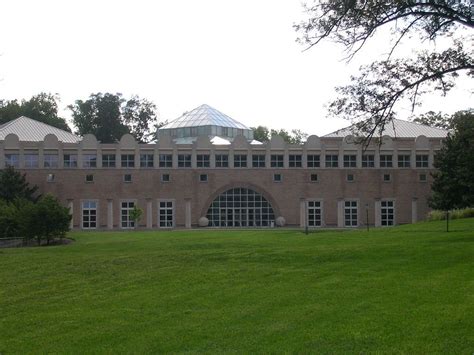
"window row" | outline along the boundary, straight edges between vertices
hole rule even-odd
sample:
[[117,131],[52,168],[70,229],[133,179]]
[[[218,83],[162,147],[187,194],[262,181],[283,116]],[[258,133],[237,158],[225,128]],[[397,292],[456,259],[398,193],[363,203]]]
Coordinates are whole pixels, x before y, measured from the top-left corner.
[[[155,168],[154,154],[141,154],[137,163],[134,154],[121,154],[119,163],[115,154],[102,154],[102,168],[133,168],[137,166],[141,168]],[[324,166],[319,155],[309,154],[306,157],[306,168],[313,168],[337,168],[357,168],[357,154],[343,155],[342,165],[338,154],[324,154]],[[251,162],[248,162],[248,154],[233,154],[233,168],[267,168],[266,154],[251,154]],[[397,154],[395,163],[393,154],[379,154],[379,168],[411,168],[411,154]],[[99,168],[96,154],[82,154],[82,168]],[[177,168],[192,168],[192,154],[177,154]],[[196,154],[196,168],[211,168],[211,154]],[[59,158],[57,154],[45,154],[43,168],[59,168]],[[63,167],[68,168],[78,168],[78,156],[74,154],[63,154]],[[288,168],[303,168],[303,156],[299,154],[289,154],[288,159]],[[24,154],[24,168],[39,168],[38,154]],[[230,163],[228,154],[215,154],[214,158],[215,168],[228,168]],[[163,168],[173,168],[173,154],[159,154],[158,167]],[[270,168],[284,168],[284,154],[270,154]],[[429,168],[429,154],[415,154],[415,168]],[[376,168],[375,154],[363,154],[360,165],[364,168]],[[19,168],[19,154],[5,154],[5,165]]]
[[[87,200],[81,202],[81,229],[96,229],[99,227],[98,214],[99,205],[97,200]],[[174,220],[175,216],[174,203],[173,201],[158,201],[158,227],[163,228],[172,228],[175,224]],[[120,204],[120,228],[125,229],[132,229],[136,227],[136,220],[133,219],[134,214],[133,212],[136,206],[135,201],[122,201]]]
[[[122,181],[125,183],[133,183],[133,174],[122,174]],[[274,173],[271,179],[275,182],[283,182],[283,174],[279,173]],[[46,175],[46,181],[50,183],[56,182],[56,175],[51,173]],[[418,181],[423,182],[428,182],[428,175],[425,173],[419,173],[418,176]],[[319,175],[314,173],[309,174],[309,182],[319,182]],[[171,182],[171,174],[161,174],[161,182]],[[392,174],[384,173],[382,177],[383,182],[392,182]],[[350,173],[346,175],[346,182],[356,182],[355,174]],[[94,182],[94,174],[85,174],[85,182],[90,183]],[[208,182],[209,178],[208,174],[199,174],[199,182]]]
[[[307,223],[307,227],[321,227],[323,224],[322,218],[323,212],[323,208],[322,201],[318,200],[309,200],[306,207]],[[359,202],[356,200],[345,200],[343,207],[343,223],[344,227],[358,227],[360,215],[359,214]],[[393,226],[395,223],[395,204],[393,200],[382,200],[380,203],[380,222],[381,226]]]

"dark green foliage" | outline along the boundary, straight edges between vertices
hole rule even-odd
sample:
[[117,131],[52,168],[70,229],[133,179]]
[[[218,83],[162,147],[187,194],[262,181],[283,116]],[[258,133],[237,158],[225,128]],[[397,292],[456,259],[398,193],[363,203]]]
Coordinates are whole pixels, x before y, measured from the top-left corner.
[[14,169],[13,167],[7,167],[0,171],[0,199],[10,203],[18,199],[24,199],[35,202],[38,198],[37,194],[38,187],[36,186],[30,187],[26,179],[26,174],[22,174]]
[[257,127],[250,127],[253,131],[254,135],[254,139],[263,142],[267,142],[274,136],[281,136],[286,143],[293,144],[299,144],[303,143],[306,139],[308,135],[300,130],[298,129],[294,129],[289,132],[287,130],[283,129],[276,130],[274,129],[269,130],[266,126],[259,126]]
[[429,111],[425,113],[414,118],[413,122],[429,126],[448,130],[452,128],[452,116],[450,116],[441,112],[435,113],[437,112]]
[[434,166],[439,170],[433,174],[434,180],[432,186],[433,194],[430,200],[430,204],[433,208],[446,211],[456,208],[457,209],[474,206],[474,111],[463,111],[455,114],[452,119],[454,131],[450,133],[445,141],[443,146],[436,156]]
[[57,199],[50,195],[46,195],[39,200],[36,204],[26,205],[21,211],[21,234],[26,239],[36,238],[39,245],[44,240],[48,245],[52,239],[59,238],[63,238],[69,230],[69,225],[71,218],[71,216],[68,208],[61,206]]
[[91,94],[88,100],[76,100],[75,104],[67,106],[72,112],[73,122],[77,129],[77,134],[81,135],[90,134],[94,134],[99,141],[103,143],[116,143],[125,133],[130,133],[140,142],[147,142],[153,138],[153,129],[161,125],[157,122],[156,109],[156,105],[149,101],[135,96],[128,100],[125,100],[120,93],[115,94],[107,93],[98,93],[96,94]]
[[15,238],[20,236],[19,228],[20,229],[19,211],[16,205],[12,203],[8,203],[5,201],[0,199],[0,239],[5,238]]
[[[359,76],[351,76],[351,84],[336,88],[338,97],[328,105],[330,114],[339,117],[343,117],[354,122],[354,134],[366,137],[363,141],[368,142],[373,135],[381,135],[385,126],[395,118],[397,106],[402,100],[408,100],[413,108],[419,104],[420,95],[437,91],[444,95],[453,87],[460,73],[466,73],[468,77],[474,78],[474,59],[471,36],[474,29],[474,20],[468,2],[444,0],[432,1],[410,1],[402,0],[380,1],[349,1],[315,0],[305,6],[308,18],[295,26],[300,35],[299,41],[309,47],[315,46],[325,38],[341,44],[345,47],[349,61],[381,28],[390,29],[391,36],[387,42],[392,44],[385,59],[362,67]],[[394,53],[404,40],[413,37],[423,41],[434,40],[440,37],[452,42],[449,49],[442,51],[424,51],[415,53],[411,58],[394,58]],[[467,34],[466,38],[460,39],[458,34]]]
[[59,96],[48,93],[41,93],[30,98],[32,99],[19,101],[17,100],[0,100],[0,124],[2,124],[15,119],[21,116],[24,116],[47,124],[69,132],[71,131],[65,119],[58,116],[58,110]]

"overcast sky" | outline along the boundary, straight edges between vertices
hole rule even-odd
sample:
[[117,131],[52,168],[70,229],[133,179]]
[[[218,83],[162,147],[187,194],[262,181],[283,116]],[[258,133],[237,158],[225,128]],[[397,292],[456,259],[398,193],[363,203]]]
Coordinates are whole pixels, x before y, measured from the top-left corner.
[[[96,1],[3,0],[0,4],[0,99],[27,98],[42,91],[60,94],[63,116],[69,116],[66,106],[77,99],[86,99],[92,92],[119,92],[127,96],[135,94],[153,101],[158,107],[161,120],[172,120],[201,104],[206,103],[249,126],[264,125],[274,128],[298,128],[311,134],[322,135],[347,125],[347,121],[326,118],[325,104],[334,96],[334,86],[344,84],[351,74],[356,74],[359,65],[380,58],[387,41],[382,38],[377,39],[348,65],[343,59],[342,49],[329,42],[305,52],[303,47],[295,42],[297,35],[291,26],[303,18],[301,2],[289,0],[216,0]],[[451,112],[473,106],[472,86],[467,81],[443,100],[438,95],[426,101],[420,113],[430,110]],[[401,111],[400,118],[407,118],[410,113],[407,109]]]

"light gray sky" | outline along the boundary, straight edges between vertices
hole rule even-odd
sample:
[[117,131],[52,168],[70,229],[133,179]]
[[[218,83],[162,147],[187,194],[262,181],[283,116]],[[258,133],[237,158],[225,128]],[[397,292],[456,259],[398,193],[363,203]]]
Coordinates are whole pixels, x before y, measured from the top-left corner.
[[[291,26],[303,18],[301,2],[288,0],[169,0],[101,1],[3,0],[0,4],[0,99],[27,98],[42,91],[60,94],[64,117],[70,116],[64,107],[77,99],[86,99],[92,92],[120,92],[126,96],[136,94],[157,103],[161,120],[172,120],[201,104],[206,103],[249,126],[264,125],[274,128],[298,128],[311,134],[321,135],[348,125],[348,121],[327,118],[324,106],[334,95],[334,86],[346,83],[350,74],[356,74],[359,65],[377,59],[386,49],[387,40],[379,37],[349,64],[341,60],[343,56],[342,48],[328,42],[303,53],[303,47],[295,42],[297,35]],[[439,110],[449,113],[472,106],[473,97],[467,80],[444,100],[437,95],[426,100],[426,104],[418,111]],[[411,112],[405,108],[398,117],[407,118]]]

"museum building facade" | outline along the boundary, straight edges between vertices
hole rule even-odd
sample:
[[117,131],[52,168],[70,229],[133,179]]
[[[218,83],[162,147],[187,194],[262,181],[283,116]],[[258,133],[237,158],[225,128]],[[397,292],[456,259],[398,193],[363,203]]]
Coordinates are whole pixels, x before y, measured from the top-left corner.
[[[253,140],[253,130],[207,105],[202,105],[161,128],[155,144],[140,144],[130,135],[124,135],[116,144],[101,144],[92,134],[80,137],[25,117],[19,118],[0,126],[0,168],[10,165],[25,173],[29,182],[38,186],[42,194],[51,193],[70,209],[72,216],[71,227],[77,229],[99,229],[103,230],[141,228],[145,229],[211,227],[269,228],[279,226],[319,228],[324,227],[361,227],[366,225],[385,226],[415,222],[424,219],[429,211],[428,200],[430,193],[434,158],[448,132],[444,130],[398,120],[384,130],[380,143],[373,142],[365,149],[357,143],[348,128],[320,137],[311,135],[304,144],[296,145],[286,144],[279,135],[264,143]],[[130,215],[135,205],[144,211],[136,227]]]

